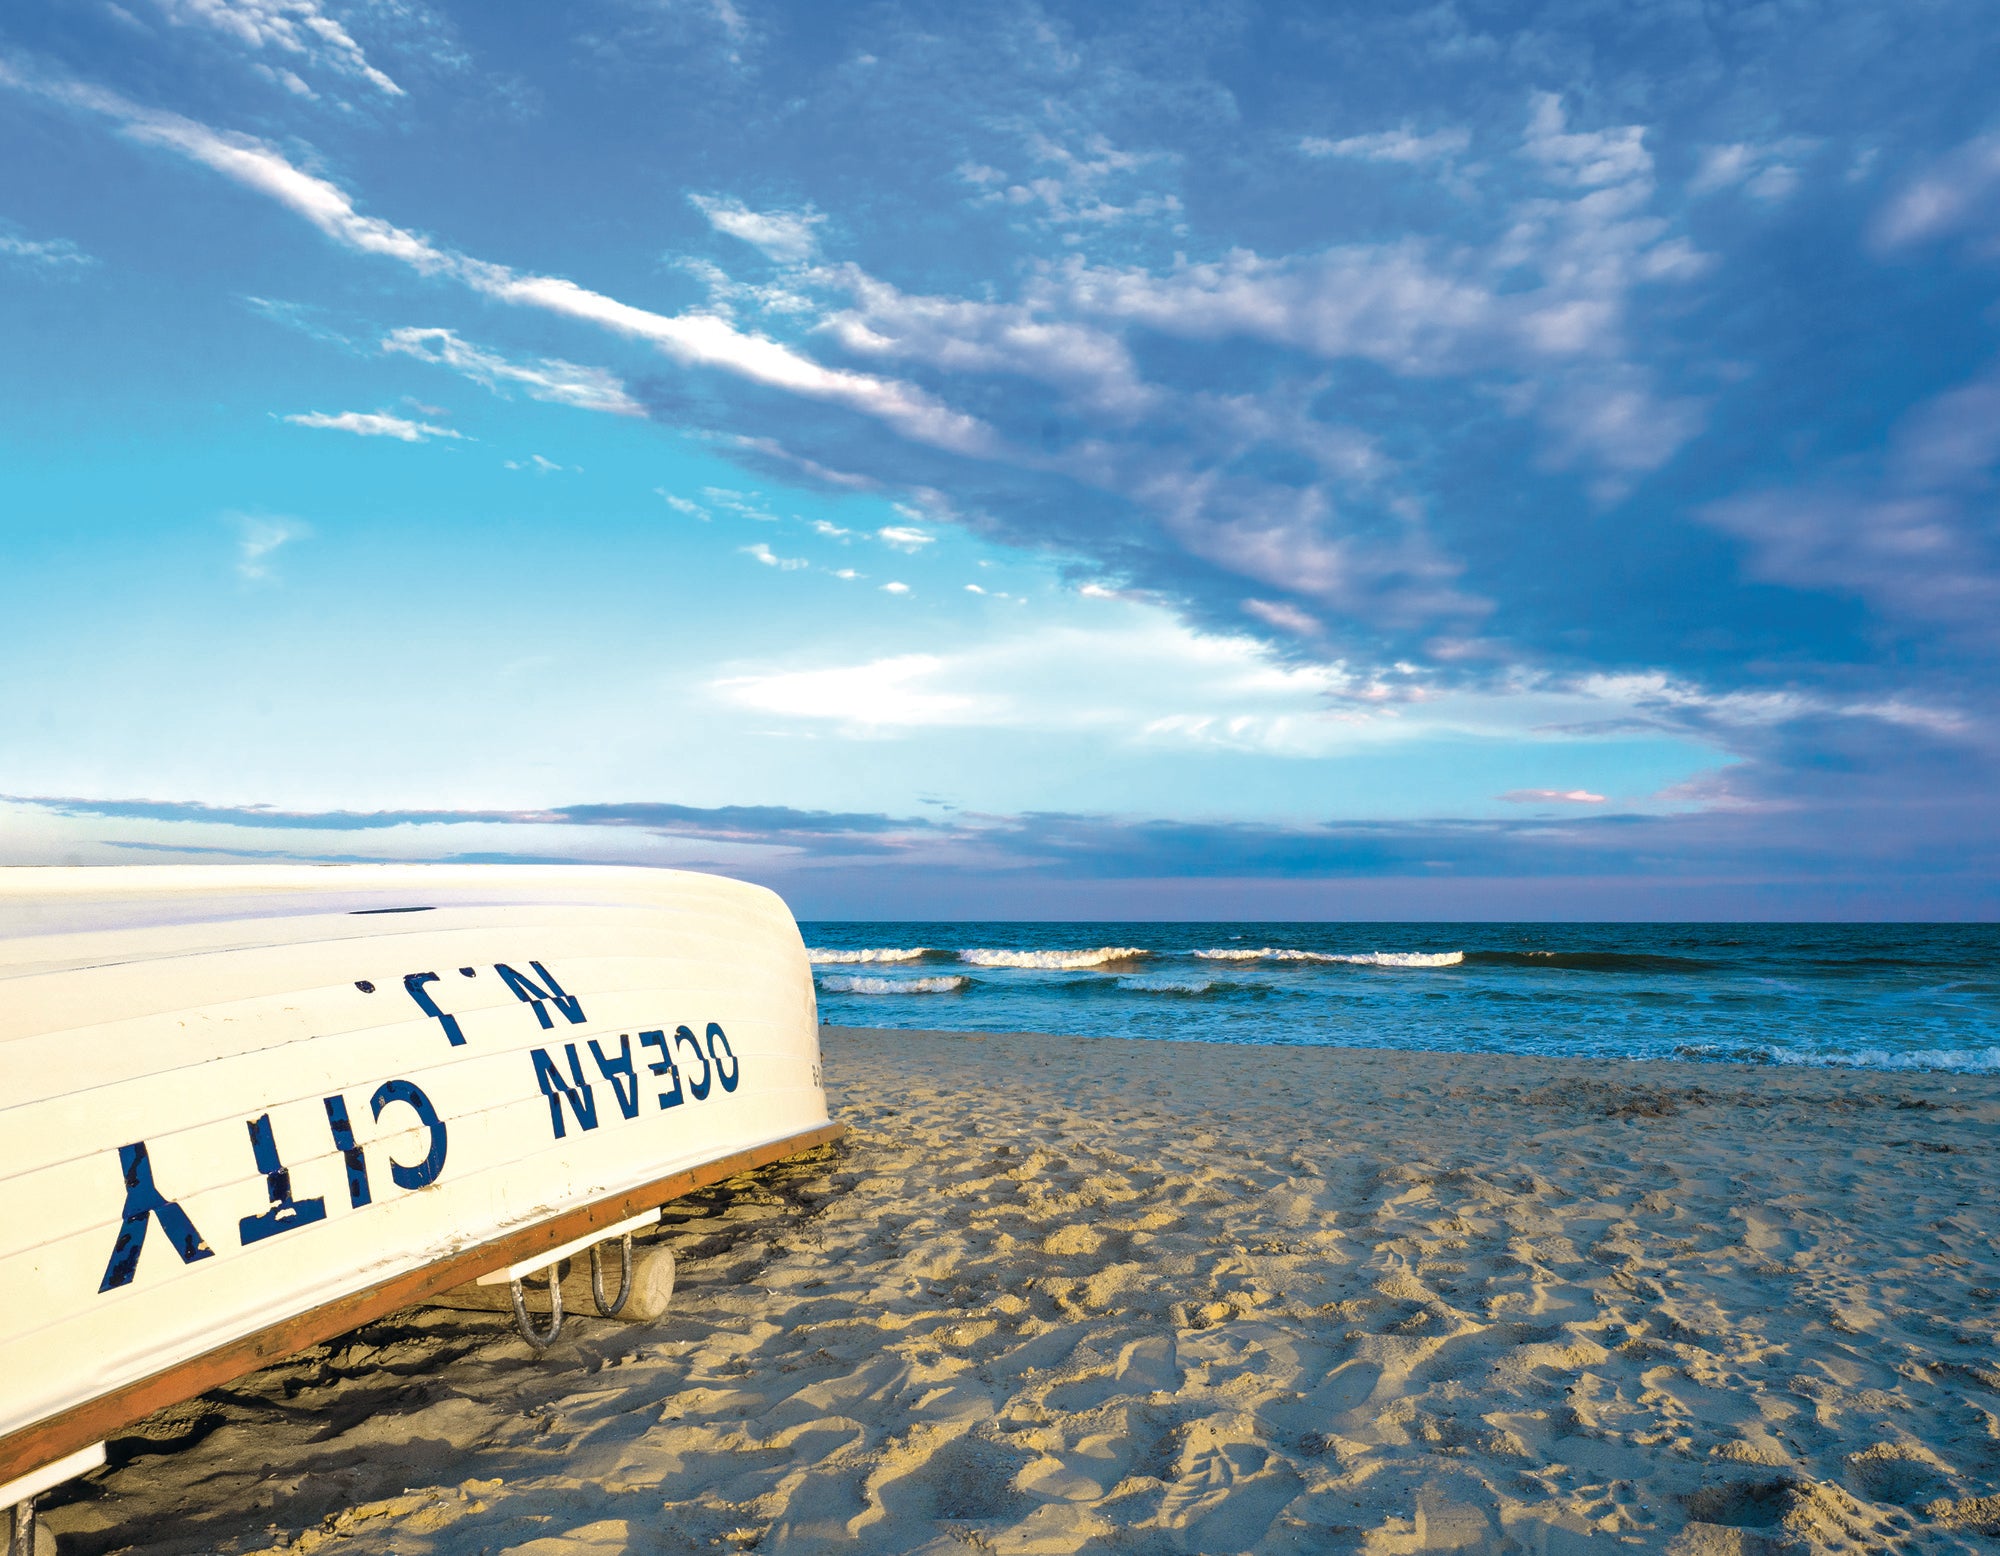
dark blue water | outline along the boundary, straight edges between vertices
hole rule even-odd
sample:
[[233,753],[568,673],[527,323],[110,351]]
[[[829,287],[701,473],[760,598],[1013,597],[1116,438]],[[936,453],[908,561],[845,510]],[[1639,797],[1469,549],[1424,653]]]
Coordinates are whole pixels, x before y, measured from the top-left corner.
[[1485,1051],[2000,1072],[2000,925],[1277,924],[809,923],[801,927],[814,954],[822,1019],[835,1024],[1460,1051]]

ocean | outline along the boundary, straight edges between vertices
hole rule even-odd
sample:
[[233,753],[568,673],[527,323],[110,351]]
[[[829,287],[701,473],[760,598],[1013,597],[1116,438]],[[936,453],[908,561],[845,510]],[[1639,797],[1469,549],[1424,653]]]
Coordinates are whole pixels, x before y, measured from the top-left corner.
[[1232,1043],[1314,1045],[1983,1072],[2000,1071],[2000,924],[813,923],[801,925],[813,958],[822,1020],[836,1025],[1057,1033]]

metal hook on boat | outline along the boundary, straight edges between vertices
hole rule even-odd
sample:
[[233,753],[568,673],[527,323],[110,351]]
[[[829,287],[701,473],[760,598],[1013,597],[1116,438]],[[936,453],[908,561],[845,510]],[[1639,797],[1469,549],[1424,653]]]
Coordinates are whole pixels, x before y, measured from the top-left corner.
[[545,1333],[537,1330],[526,1308],[521,1277],[510,1281],[512,1303],[519,1331],[528,1344],[538,1352],[544,1351],[556,1341],[562,1331],[564,1320],[559,1263],[550,1265],[547,1270],[551,1305],[551,1324]]
[[606,1303],[602,1275],[602,1257],[603,1243],[593,1244],[590,1250],[591,1284],[593,1299],[599,1314],[608,1318],[616,1316],[624,1307],[633,1287],[633,1263],[632,1238],[629,1232],[620,1237],[620,1255],[621,1273],[618,1294],[614,1301]]

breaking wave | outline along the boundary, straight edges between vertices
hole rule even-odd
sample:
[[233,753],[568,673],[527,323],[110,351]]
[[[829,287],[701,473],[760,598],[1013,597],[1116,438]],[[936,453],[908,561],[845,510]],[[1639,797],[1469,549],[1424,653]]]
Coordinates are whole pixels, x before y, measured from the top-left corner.
[[1415,923],[860,921],[803,926],[826,1018],[842,1024],[1457,1052],[1502,1052],[1750,1064],[1799,1076],[1818,1066],[1908,1075],[1910,1086],[1970,1090],[2000,1085],[2000,925],[1419,924]]
[[1878,1048],[1862,1049],[1840,1054],[1806,1053],[1775,1047],[1770,1050],[1770,1062],[1784,1065],[1898,1071],[1930,1071],[1975,1075],[2000,1074],[2000,1047],[1894,1052]]
[[1037,951],[1033,950],[967,949],[957,953],[960,961],[979,967],[1069,970],[1085,969],[1145,959],[1150,953],[1143,948],[1107,946],[1090,949]]
[[1200,996],[1217,987],[1216,979],[1180,978],[1158,975],[1129,975],[1120,977],[1116,980],[1118,988],[1125,991],[1187,996]]
[[914,978],[889,978],[846,975],[822,975],[817,982],[825,992],[864,995],[891,995],[945,993],[958,992],[973,981],[964,975]]
[[1226,948],[1194,951],[1193,956],[1206,960],[1296,962],[1412,968],[1432,968],[1458,965],[1466,959],[1465,952],[1377,952],[1341,954],[1267,947],[1255,949]]
[[1710,1043],[1680,1043],[1671,1050],[1676,1058],[1701,1062],[1722,1062],[1814,1068],[1946,1073],[1976,1075],[2000,1074],[2000,1047],[1901,1051],[1865,1047],[1844,1052],[1812,1051],[1779,1044],[1733,1045]]

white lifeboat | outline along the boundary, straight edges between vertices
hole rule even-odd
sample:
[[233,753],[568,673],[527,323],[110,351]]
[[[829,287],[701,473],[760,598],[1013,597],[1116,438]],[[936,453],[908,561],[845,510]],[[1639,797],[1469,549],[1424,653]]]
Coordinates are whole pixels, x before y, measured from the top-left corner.
[[797,926],[777,895],[736,881],[683,872],[618,867],[392,866],[0,869],[0,1509],[101,1460],[100,1443],[139,1418],[377,1317],[470,1281],[515,1278],[652,1220],[667,1199],[837,1138],[822,1088],[814,983]]

